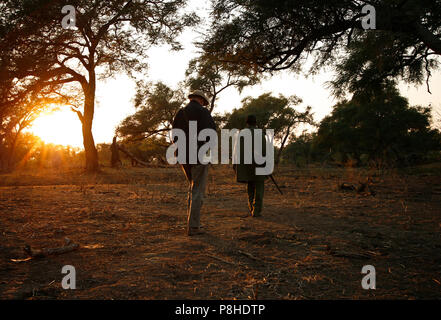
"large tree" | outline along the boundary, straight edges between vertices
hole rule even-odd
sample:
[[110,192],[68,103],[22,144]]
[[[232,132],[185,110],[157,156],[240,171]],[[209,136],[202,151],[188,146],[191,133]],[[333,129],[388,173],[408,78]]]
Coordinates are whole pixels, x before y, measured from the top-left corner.
[[[43,28],[47,27],[48,22],[43,20],[37,25],[23,19],[26,12],[38,9],[36,5],[29,1],[25,3],[21,1],[5,1],[1,4],[0,17],[0,147],[0,169],[11,169],[14,150],[20,134],[25,127],[29,126],[41,110],[58,101],[55,92],[63,82],[58,79],[51,79],[47,72],[53,64],[47,54],[45,46],[32,46],[24,45],[24,41],[35,35],[40,33]],[[31,74],[39,74],[34,76]]]
[[118,72],[125,71],[131,74],[142,71],[147,67],[144,61],[148,47],[161,43],[169,43],[175,50],[181,46],[174,40],[185,26],[193,24],[197,20],[194,15],[181,14],[180,10],[185,4],[186,0],[164,0],[158,1],[136,0],[111,0],[107,1],[73,0],[68,3],[75,8],[75,28],[63,29],[62,22],[65,14],[60,13],[66,1],[56,0],[49,2],[41,0],[17,1],[10,0],[9,3],[20,3],[18,28],[24,24],[39,27],[37,32],[20,41],[21,48],[43,48],[45,53],[44,60],[52,63],[51,68],[41,68],[37,56],[34,62],[34,67],[29,68],[28,75],[41,78],[42,72],[48,80],[72,84],[73,90],[80,90],[82,94],[82,109],[74,109],[82,124],[83,139],[86,157],[86,170],[95,172],[98,168],[98,157],[92,133],[92,127],[95,108],[95,97],[97,80],[111,76]]
[[[213,0],[213,23],[204,43],[203,49],[215,60],[242,65],[262,71],[274,71],[287,69],[297,71],[303,67],[307,58],[312,56],[316,59],[311,71],[316,71],[323,66],[336,61],[355,37],[357,41],[363,40],[370,34],[382,33],[378,37],[387,40],[388,51],[381,52],[382,44],[375,52],[378,56],[377,63],[384,57],[388,59],[384,69],[384,74],[404,72],[407,68],[410,74],[423,73],[428,76],[435,64],[429,59],[441,56],[441,0],[373,0],[369,1],[353,0],[276,0],[272,1],[260,0]],[[362,22],[371,22],[372,10],[363,10],[367,4],[375,7],[376,19],[375,30],[365,30]],[[420,79],[419,75],[415,77],[407,77],[408,80]]]
[[209,109],[211,113],[215,107],[216,100],[221,92],[230,87],[234,87],[240,92],[247,86],[251,86],[257,84],[260,79],[250,68],[220,62],[212,59],[207,55],[201,54],[200,56],[191,60],[186,73],[186,85],[192,90],[202,90],[210,94],[210,97]]
[[133,142],[147,139],[152,137],[161,138],[166,138],[168,132],[171,128],[171,124],[177,112],[186,100],[185,95],[182,89],[173,90],[161,82],[159,82],[153,85],[149,84],[139,83],[134,101],[137,110],[134,114],[127,117],[123,120],[116,130],[117,135],[125,140]]

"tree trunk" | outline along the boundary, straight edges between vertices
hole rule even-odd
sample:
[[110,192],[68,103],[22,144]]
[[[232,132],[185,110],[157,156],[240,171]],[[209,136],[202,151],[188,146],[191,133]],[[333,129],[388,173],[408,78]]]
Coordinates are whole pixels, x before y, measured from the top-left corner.
[[280,148],[278,152],[276,157],[275,164],[278,164],[280,160],[282,153],[284,149],[284,147],[288,137],[289,137],[291,131],[291,127],[292,126],[288,127],[285,135],[282,141],[281,147]]
[[83,143],[85,151],[86,161],[86,171],[91,172],[96,172],[99,170],[98,157],[97,149],[96,149],[92,132],[92,126],[94,113],[95,95],[95,78],[91,77],[89,84],[86,89],[84,93],[85,94],[84,113],[82,119],[82,123]]
[[13,161],[13,157],[15,152],[17,141],[22,129],[22,127],[20,127],[16,133],[12,141],[11,145],[9,149],[9,153],[7,163],[7,170],[9,171],[13,171],[14,167]]
[[217,98],[217,93],[214,93],[211,100],[210,105],[210,107],[209,110],[211,114],[215,106],[216,96]]
[[98,154],[96,149],[92,132],[92,121],[84,120],[82,125],[83,139],[83,143],[85,151],[86,161],[86,171],[91,172],[95,172],[99,170],[98,161]]
[[6,170],[7,168],[7,162],[6,147],[4,146],[4,142],[3,137],[0,136],[0,172],[2,172]]

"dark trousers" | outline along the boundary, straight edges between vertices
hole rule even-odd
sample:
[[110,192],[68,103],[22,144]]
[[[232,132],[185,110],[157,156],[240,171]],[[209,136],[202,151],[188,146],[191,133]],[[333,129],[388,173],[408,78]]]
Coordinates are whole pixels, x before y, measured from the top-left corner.
[[247,186],[248,198],[248,203],[250,212],[253,216],[256,215],[260,215],[262,210],[263,205],[264,187],[264,181],[249,181]]

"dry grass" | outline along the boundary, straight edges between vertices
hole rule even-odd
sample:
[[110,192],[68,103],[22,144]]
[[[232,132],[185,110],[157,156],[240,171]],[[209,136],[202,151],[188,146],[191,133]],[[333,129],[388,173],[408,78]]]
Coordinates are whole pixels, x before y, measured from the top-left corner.
[[[190,238],[185,235],[186,218],[185,214],[187,184],[179,167],[166,168],[128,169],[115,170],[106,168],[98,175],[87,175],[78,170],[18,172],[0,177],[0,298],[65,299],[222,299],[226,298],[249,299],[385,299],[440,298],[441,228],[441,181],[439,171],[432,170],[411,175],[392,171],[380,173],[354,169],[299,169],[284,167],[275,175],[285,194],[281,197],[268,179],[265,192],[264,217],[257,219],[245,217],[247,213],[245,186],[235,183],[230,167],[211,167],[206,201],[203,208],[202,221],[207,231],[206,235]],[[37,248],[54,247],[62,243],[65,236],[80,244],[80,250],[62,255],[16,263],[12,258],[24,258],[23,247],[27,244]],[[338,189],[341,182],[356,183],[365,179],[372,176],[375,196]],[[368,264],[375,265],[377,272],[377,290],[366,291],[361,288],[361,267]],[[61,288],[61,267],[68,264],[75,266],[77,273],[77,290],[67,291]]]

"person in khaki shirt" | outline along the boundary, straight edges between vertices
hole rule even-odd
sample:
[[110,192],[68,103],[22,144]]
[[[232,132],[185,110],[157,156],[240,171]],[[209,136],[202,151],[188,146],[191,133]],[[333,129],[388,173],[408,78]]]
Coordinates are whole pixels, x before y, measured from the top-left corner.
[[[264,190],[264,183],[268,176],[264,175],[256,175],[256,167],[258,167],[254,160],[254,155],[255,143],[260,143],[254,139],[254,130],[258,129],[257,126],[257,120],[255,115],[248,115],[246,122],[246,127],[252,131],[252,146],[253,160],[251,164],[244,164],[244,142],[241,138],[237,143],[236,148],[240,146],[240,152],[241,158],[239,164],[234,165],[234,170],[235,168],[237,182],[243,183],[247,183],[248,205],[250,215],[254,217],[260,217],[262,214]],[[265,154],[266,147],[264,135],[262,133],[262,152]]]

